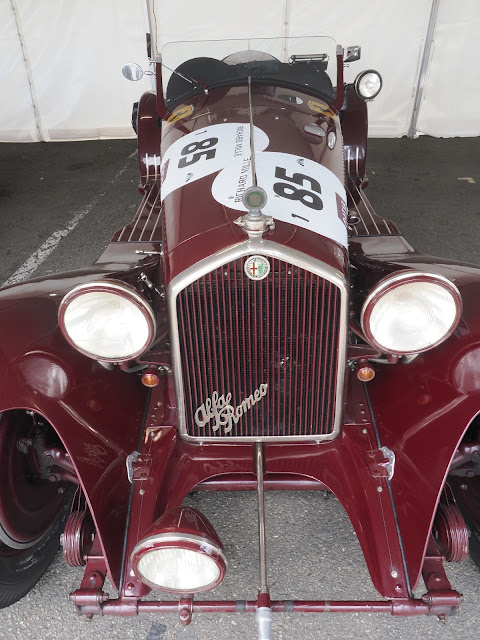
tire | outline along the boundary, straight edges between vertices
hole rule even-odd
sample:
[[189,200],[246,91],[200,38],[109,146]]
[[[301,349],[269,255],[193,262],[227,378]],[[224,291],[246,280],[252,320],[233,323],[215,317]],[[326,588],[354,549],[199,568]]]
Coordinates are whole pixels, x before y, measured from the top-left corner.
[[47,479],[48,471],[39,455],[43,445],[58,446],[59,442],[52,428],[41,421],[40,417],[30,415],[23,411],[13,411],[0,414],[0,608],[4,608],[16,602],[32,589],[49,567],[59,548],[60,537],[71,509],[72,485],[66,482],[51,482]]
[[140,103],[137,102],[133,103],[131,120],[132,126],[136,134],[138,134],[138,110],[139,104]]
[[[480,475],[478,475],[480,470],[477,458],[472,458],[475,464],[470,463],[468,471],[476,475],[472,477],[451,475],[448,481],[452,489],[457,504],[462,514],[469,531],[469,551],[471,557],[479,569],[480,567]],[[480,440],[480,417],[476,417],[465,434],[462,444],[469,445],[476,445]]]
[[452,488],[458,506],[463,516],[469,532],[469,552],[471,557],[480,570],[480,476],[474,476],[473,478],[459,477],[450,477],[449,483]]

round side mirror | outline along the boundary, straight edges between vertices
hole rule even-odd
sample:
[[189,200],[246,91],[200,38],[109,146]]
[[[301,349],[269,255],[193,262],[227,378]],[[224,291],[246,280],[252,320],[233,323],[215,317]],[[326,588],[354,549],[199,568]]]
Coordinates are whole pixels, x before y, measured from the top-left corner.
[[122,69],[122,73],[124,77],[128,80],[133,81],[138,81],[143,77],[144,73],[142,68],[138,64],[134,63],[127,63]]

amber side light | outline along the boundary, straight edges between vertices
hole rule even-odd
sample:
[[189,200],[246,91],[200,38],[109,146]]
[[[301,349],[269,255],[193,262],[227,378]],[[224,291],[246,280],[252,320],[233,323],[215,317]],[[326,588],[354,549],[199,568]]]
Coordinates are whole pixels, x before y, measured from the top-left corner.
[[158,375],[155,369],[148,368],[141,376],[141,380],[144,386],[151,388],[158,386],[160,380]]
[[360,381],[364,382],[368,382],[372,380],[375,376],[375,372],[373,368],[369,366],[363,366],[357,370],[357,377]]

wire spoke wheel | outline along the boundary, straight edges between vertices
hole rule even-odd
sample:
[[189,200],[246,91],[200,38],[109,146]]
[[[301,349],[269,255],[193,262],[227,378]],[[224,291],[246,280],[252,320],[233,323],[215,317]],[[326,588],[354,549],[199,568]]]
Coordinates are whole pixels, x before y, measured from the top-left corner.
[[20,410],[0,413],[0,608],[16,602],[34,586],[49,566],[59,548],[59,538],[69,511],[72,493],[67,482],[50,482],[48,478],[48,467],[41,453],[46,444],[58,445],[59,441],[53,429],[36,416]]

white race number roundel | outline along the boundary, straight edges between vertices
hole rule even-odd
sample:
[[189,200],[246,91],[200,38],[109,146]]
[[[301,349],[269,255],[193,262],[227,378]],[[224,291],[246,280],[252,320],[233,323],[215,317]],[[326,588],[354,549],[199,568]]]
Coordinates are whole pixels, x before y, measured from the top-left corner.
[[[312,160],[291,154],[278,152],[256,151],[255,157],[257,184],[267,192],[267,203],[261,210],[267,216],[302,227],[347,246],[347,230],[346,226],[347,210],[345,189],[336,175],[326,167]],[[227,165],[216,177],[212,186],[212,195],[219,202],[228,207],[242,211],[246,211],[242,198],[244,191],[252,185],[251,168],[251,157],[238,157]]]
[[[161,169],[161,197],[162,201],[173,191],[221,170],[238,160],[240,167],[245,160],[250,161],[250,125],[246,123],[222,123],[195,130],[172,143],[162,158]],[[255,125],[253,137],[256,151],[263,151],[269,144],[268,136]]]

